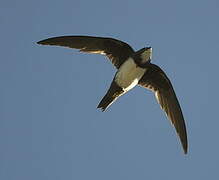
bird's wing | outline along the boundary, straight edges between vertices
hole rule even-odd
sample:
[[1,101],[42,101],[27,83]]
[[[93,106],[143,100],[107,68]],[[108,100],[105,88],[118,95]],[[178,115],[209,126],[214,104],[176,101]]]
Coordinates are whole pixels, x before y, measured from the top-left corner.
[[94,53],[106,55],[117,68],[121,67],[120,66],[134,51],[128,44],[119,40],[111,38],[98,37],[84,36],[62,36],[60,37],[56,37],[50,38],[37,42],[38,44],[47,45],[52,45],[63,46],[71,48],[80,49],[80,51],[90,53]]
[[170,81],[164,72],[157,66],[153,64],[150,64],[149,67],[144,75],[139,82],[139,85],[148,89],[149,89],[154,92],[157,100],[161,107],[165,112],[167,116],[168,117],[175,128],[178,135],[181,141],[185,154],[187,153],[188,144],[187,141],[187,135],[185,123],[180,105],[178,101],[175,93]]

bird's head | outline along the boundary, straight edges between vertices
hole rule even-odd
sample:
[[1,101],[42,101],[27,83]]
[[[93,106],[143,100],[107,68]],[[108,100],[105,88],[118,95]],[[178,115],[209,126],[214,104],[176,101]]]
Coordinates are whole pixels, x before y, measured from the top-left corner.
[[152,47],[146,47],[144,48],[143,48],[136,52],[137,58],[139,63],[143,65],[151,61],[152,55]]

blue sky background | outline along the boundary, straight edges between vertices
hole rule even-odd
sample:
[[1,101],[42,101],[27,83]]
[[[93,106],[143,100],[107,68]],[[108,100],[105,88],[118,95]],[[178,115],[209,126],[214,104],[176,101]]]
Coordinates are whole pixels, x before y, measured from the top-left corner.
[[[0,4],[0,80],[1,84],[0,93],[0,179],[5,180],[21,179],[26,180],[59,180],[63,179],[86,180],[143,180],[147,179],[156,180],[165,179],[172,180],[197,179],[202,180],[219,178],[218,168],[219,164],[218,106],[219,76],[218,70],[219,62],[219,2],[215,0],[170,0],[136,1],[130,0],[122,1],[112,0],[108,1],[98,0],[86,1],[64,0],[60,1],[56,0],[2,0]],[[139,87],[135,88],[116,102],[104,113],[95,108],[106,92],[116,71],[106,58],[100,55],[81,54],[74,50],[60,47],[40,46],[35,43],[45,38],[63,35],[85,35],[108,36],[124,40],[133,46],[136,50],[149,45],[153,47],[153,62],[163,68],[171,80],[182,107],[187,126],[189,142],[189,150],[188,155],[184,155],[176,133],[161,110],[151,92]]]

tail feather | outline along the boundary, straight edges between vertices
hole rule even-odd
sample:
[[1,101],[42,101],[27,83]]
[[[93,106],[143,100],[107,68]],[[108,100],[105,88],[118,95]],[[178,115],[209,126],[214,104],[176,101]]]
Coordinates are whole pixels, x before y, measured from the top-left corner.
[[110,96],[107,94],[106,94],[97,107],[98,108],[99,108],[103,111],[105,111],[113,102],[116,98],[112,96]]
[[124,93],[123,89],[117,85],[115,81],[114,80],[111,84],[111,85],[107,93],[103,98],[97,107],[97,108],[101,108],[102,111],[105,111],[116,99]]

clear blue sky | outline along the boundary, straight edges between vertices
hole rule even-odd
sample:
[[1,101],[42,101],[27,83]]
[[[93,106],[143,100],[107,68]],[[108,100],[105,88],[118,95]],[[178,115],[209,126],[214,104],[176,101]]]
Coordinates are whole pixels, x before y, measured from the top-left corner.
[[[131,180],[135,179],[142,180],[148,179],[153,180],[218,179],[219,145],[218,93],[219,89],[219,75],[218,71],[219,61],[219,2],[215,0],[166,0],[136,1],[130,0],[122,1],[112,0],[108,1],[98,0],[86,1],[64,0],[60,1],[56,0],[2,0],[0,7],[0,50],[0,93],[0,180],[13,180],[17,179],[28,180]],[[58,47],[40,46],[35,43],[45,38],[63,35],[84,35],[107,36],[117,38],[127,42],[136,50],[149,45],[153,47],[153,62],[163,68],[171,80],[182,107],[187,126],[189,142],[189,150],[188,155],[184,155],[181,146],[174,130],[160,108],[151,92],[139,87],[135,88],[116,102],[104,113],[95,108],[107,90],[116,71],[106,58],[100,55],[81,54],[75,50]]]

